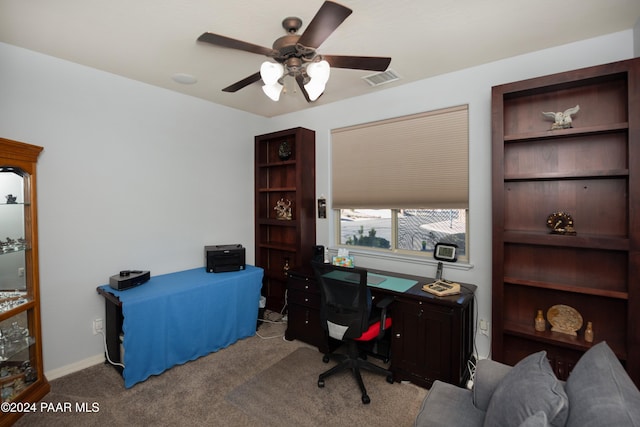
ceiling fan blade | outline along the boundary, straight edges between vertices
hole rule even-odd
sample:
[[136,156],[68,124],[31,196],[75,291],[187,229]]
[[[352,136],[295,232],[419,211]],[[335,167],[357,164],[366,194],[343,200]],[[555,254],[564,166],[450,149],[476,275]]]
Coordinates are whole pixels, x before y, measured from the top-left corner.
[[330,1],[325,1],[305,30],[297,42],[305,47],[318,48],[352,12],[351,9]]
[[260,72],[257,72],[221,90],[227,92],[235,92],[247,86],[260,80],[261,79]]
[[279,53],[273,49],[245,42],[224,36],[218,35],[213,33],[205,32],[196,40],[227,48],[236,49],[267,56],[275,56]]
[[295,78],[301,91],[303,94],[307,102],[312,102],[304,86],[304,78],[301,74],[297,74]]
[[339,68],[356,69],[376,71],[385,71],[388,67],[391,61],[391,58],[385,57],[352,56],[326,55],[320,55],[334,68]]

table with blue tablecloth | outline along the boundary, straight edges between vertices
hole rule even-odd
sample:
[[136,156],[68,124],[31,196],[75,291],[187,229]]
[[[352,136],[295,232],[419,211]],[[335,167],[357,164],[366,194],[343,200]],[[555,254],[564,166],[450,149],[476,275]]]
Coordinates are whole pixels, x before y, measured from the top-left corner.
[[182,364],[226,347],[243,338],[255,335],[263,273],[261,268],[248,265],[244,270],[221,273],[207,273],[204,267],[151,277],[149,281],[139,286],[121,291],[116,290],[107,285],[98,286],[98,292],[105,297],[106,306],[108,353],[112,359],[119,359],[119,352],[113,351],[122,331],[123,361],[124,367],[122,374],[127,388],[153,375],[157,375],[177,364]]

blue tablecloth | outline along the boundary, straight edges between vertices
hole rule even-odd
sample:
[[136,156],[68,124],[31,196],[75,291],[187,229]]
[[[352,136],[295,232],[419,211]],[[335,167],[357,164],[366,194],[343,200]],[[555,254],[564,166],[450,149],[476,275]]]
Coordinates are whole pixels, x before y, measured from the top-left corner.
[[156,375],[177,364],[181,364],[226,347],[238,340],[255,335],[263,272],[261,268],[247,265],[244,271],[220,273],[208,273],[202,268],[155,276],[143,285],[123,291],[117,291],[106,285],[100,287],[119,298],[122,304],[123,322],[124,369],[123,374],[125,385],[128,388],[152,375]]

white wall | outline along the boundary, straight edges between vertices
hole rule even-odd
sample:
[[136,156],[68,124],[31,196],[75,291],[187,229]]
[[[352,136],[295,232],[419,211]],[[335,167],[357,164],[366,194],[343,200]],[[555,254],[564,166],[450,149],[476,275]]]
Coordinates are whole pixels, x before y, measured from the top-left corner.
[[0,136],[45,147],[38,164],[39,233],[43,336],[45,371],[73,369],[103,357],[102,337],[92,335],[92,320],[97,317],[104,318],[104,301],[94,290],[122,269],[146,269],[153,275],[204,266],[204,245],[212,244],[241,243],[247,247],[248,263],[254,260],[253,195],[253,139],[266,119],[4,44],[0,44]]
[[[299,126],[316,130],[317,170],[317,193],[330,197],[329,152],[330,129],[462,104],[469,104],[470,132],[470,268],[445,269],[448,278],[478,284],[477,300],[480,318],[491,320],[491,136],[490,91],[494,85],[633,57],[633,33],[628,31],[504,60],[348,100],[270,119],[261,118],[0,43],[0,136],[44,146],[38,168],[40,255],[45,368],[50,378],[98,361],[102,356],[102,343],[91,331],[92,319],[104,316],[103,300],[95,293],[95,287],[106,282],[109,276],[124,268],[143,268],[157,274],[203,265],[202,247],[206,244],[240,242],[247,247],[248,262],[253,262],[253,135]],[[434,264],[361,255],[356,260],[361,265],[432,276]],[[317,221],[318,244],[333,246],[333,223],[331,218]],[[477,345],[480,356],[489,355],[489,338],[478,335]]]

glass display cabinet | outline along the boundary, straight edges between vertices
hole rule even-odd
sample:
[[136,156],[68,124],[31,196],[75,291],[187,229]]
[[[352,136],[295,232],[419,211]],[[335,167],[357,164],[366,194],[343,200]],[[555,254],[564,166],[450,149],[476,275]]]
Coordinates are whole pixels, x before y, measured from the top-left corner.
[[44,375],[43,369],[40,316],[36,192],[36,163],[41,147],[0,138],[0,395],[3,409],[0,413],[0,425],[11,425],[24,411],[19,407],[36,402],[49,392],[50,387]]

